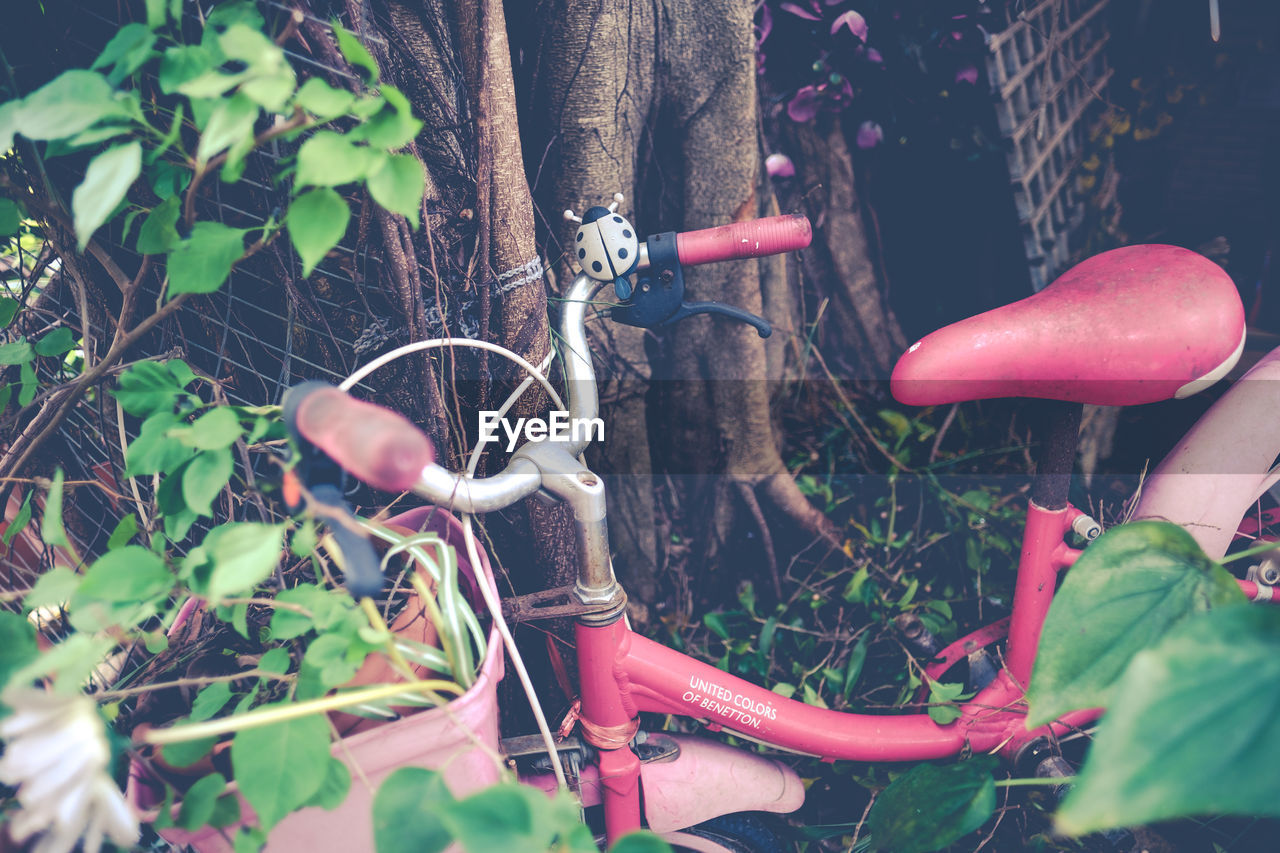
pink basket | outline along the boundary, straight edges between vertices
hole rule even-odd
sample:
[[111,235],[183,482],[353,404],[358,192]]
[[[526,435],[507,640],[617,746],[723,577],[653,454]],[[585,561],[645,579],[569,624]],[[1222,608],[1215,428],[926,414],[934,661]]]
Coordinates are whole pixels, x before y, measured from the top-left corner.
[[[352,784],[345,803],[330,812],[314,806],[292,813],[271,830],[265,850],[280,853],[308,850],[373,851],[374,845],[372,822],[372,800],[379,783],[398,768],[412,766],[439,769],[454,795],[464,795],[500,781],[497,685],[503,674],[502,641],[495,627],[489,632],[487,653],[475,684],[464,694],[443,707],[427,709],[352,735],[333,745],[332,753],[351,770]],[[467,558],[462,526],[454,516],[439,508],[423,507],[392,518],[389,524],[438,533],[457,550],[460,572],[465,576],[476,576]],[[233,853],[232,839],[239,827],[256,817],[248,803],[240,796],[241,822],[223,829],[205,828],[195,833],[173,827],[158,831],[170,843],[189,845],[201,853]],[[142,765],[132,766],[128,786],[128,798],[140,810],[154,807],[160,797]],[[483,581],[496,591],[496,585],[485,552],[479,551]]]

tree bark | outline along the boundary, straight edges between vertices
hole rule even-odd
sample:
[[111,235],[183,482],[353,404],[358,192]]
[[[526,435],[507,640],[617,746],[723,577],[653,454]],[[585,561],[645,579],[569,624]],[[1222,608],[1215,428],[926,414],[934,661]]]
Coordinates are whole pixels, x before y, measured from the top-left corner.
[[815,338],[830,363],[839,364],[850,378],[885,379],[908,344],[883,291],[874,265],[856,187],[851,154],[839,123],[823,118],[812,124],[796,124],[783,119],[780,136],[795,161],[802,204],[815,226],[814,246],[805,254],[805,274],[816,286],[815,312],[823,299],[829,300]]
[[[760,179],[752,10],[750,4],[720,0],[667,0],[651,5],[608,0],[556,0],[540,4],[528,21],[537,34],[527,46],[523,85],[533,116],[549,119],[547,127],[527,125],[529,167],[545,212],[600,203],[620,189],[634,194],[623,208],[637,220],[642,233],[703,228],[757,216],[772,203],[756,195]],[[746,325],[704,316],[646,333],[615,325],[594,329],[610,432],[598,463],[611,476],[611,522],[620,574],[644,598],[656,587],[655,488],[665,488],[668,478],[653,478],[653,460],[677,487],[673,503],[686,509],[685,532],[698,542],[701,556],[713,561],[741,518],[754,526],[762,516],[735,484],[746,484],[807,529],[829,535],[825,519],[799,494],[782,461],[770,411],[771,379],[782,376],[781,349],[770,360],[763,342]],[[760,262],[742,261],[685,270],[688,298],[721,300],[760,314],[764,309]],[[790,300],[778,292],[778,261],[768,261],[771,303],[784,308],[784,335],[791,320]],[[562,246],[574,229],[548,220],[549,243]],[[561,255],[562,280],[568,277],[570,261]]]

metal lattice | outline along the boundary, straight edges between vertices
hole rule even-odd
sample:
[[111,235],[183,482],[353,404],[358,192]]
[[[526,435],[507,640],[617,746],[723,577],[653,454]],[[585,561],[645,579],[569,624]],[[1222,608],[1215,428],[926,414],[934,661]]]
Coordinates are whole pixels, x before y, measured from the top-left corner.
[[1075,167],[1080,163],[1090,120],[1103,105],[1102,95],[1113,73],[1107,62],[1105,50],[1108,39],[1105,12],[1108,0],[1041,0],[1031,3],[1006,29],[988,38],[987,72],[995,90],[997,116],[1002,136],[1009,142],[1009,174],[1033,287],[1038,292],[1063,270],[1070,257],[1070,237],[1084,214],[1074,182]]
[[[221,381],[229,402],[245,405],[277,404],[288,387],[306,378],[336,382],[374,356],[409,339],[403,313],[385,273],[380,250],[357,213],[347,236],[306,279],[286,238],[277,239],[273,247],[236,266],[228,282],[216,293],[197,297],[136,347],[130,358],[178,353],[198,371]],[[95,480],[126,494],[122,443],[136,436],[139,422],[124,415],[122,437],[113,403],[96,393],[75,407],[59,429],[68,480]],[[288,204],[287,188],[272,183],[280,163],[297,149],[278,141],[250,156],[243,178],[233,185],[211,180],[197,203],[199,216],[242,228],[258,227]],[[432,270],[419,265],[421,280],[443,285],[424,288],[428,331],[431,336],[476,336],[479,294],[460,285],[465,272],[442,257]],[[86,64],[128,18],[127,8],[80,1],[82,18],[68,25],[67,54]],[[125,510],[118,501],[83,490],[86,503],[76,508],[82,524],[69,531],[83,553],[102,545]],[[58,288],[53,307],[75,327],[84,327],[97,341],[108,342],[115,331],[102,315],[81,318],[73,287]],[[27,535],[27,557],[21,560],[16,550],[6,555],[12,586],[22,586],[49,565],[52,555],[37,539]],[[137,232],[122,234],[118,221],[95,238],[125,265],[135,269],[142,260],[131,248]],[[324,75],[335,85],[355,77],[308,54],[285,49],[301,76]],[[315,0],[308,21],[326,29],[343,9]],[[186,19],[195,29],[214,2],[184,4]],[[267,0],[257,4],[267,17],[292,15],[296,7]],[[250,461],[255,478],[270,474],[271,467],[260,454]],[[57,172],[54,160],[54,179],[70,188],[80,177],[69,171]],[[151,288],[140,304],[155,304],[159,276],[143,285]],[[397,370],[410,370],[407,360],[375,377],[380,386]],[[149,477],[137,480],[145,499],[151,488]],[[434,211],[428,206],[427,215],[456,215],[458,211]],[[377,397],[375,389],[364,386],[365,396]],[[244,476],[242,460],[237,459],[237,471]],[[378,37],[360,33],[366,43]]]

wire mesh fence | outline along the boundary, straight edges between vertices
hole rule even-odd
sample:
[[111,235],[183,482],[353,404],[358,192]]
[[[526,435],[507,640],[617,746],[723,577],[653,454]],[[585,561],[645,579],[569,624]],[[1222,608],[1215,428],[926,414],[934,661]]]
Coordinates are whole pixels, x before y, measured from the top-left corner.
[[[283,238],[236,265],[227,283],[215,293],[197,296],[135,346],[129,360],[169,355],[183,358],[197,373],[214,380],[228,403],[250,406],[278,403],[287,387],[309,378],[335,382],[383,351],[409,340],[403,296],[389,276],[370,198],[349,197],[354,213],[348,233],[309,276],[303,277],[300,260]],[[137,434],[140,422],[115,407],[108,383],[86,395],[59,427],[53,456],[66,472],[67,480],[95,482],[99,487],[79,487],[68,507],[68,532],[82,554],[99,551],[121,517],[131,511],[134,496],[149,500],[155,485],[149,476],[130,481],[125,475],[124,448]],[[288,206],[288,187],[276,178],[288,170],[300,140],[277,139],[251,153],[241,179],[233,184],[210,179],[195,200],[199,217],[246,229],[260,229]],[[284,41],[285,52],[301,80],[318,75],[336,87],[359,88],[360,80],[316,44],[335,20],[354,29],[376,53],[389,49],[373,27],[364,27],[341,0],[291,3],[257,2],[269,33],[283,32],[298,11],[304,16],[297,37]],[[464,286],[463,250],[428,232],[415,240],[436,242],[418,266],[428,335],[474,337],[479,331],[479,294]],[[121,26],[140,17],[142,4],[104,4],[83,0],[68,0],[64,7],[49,8],[50,25],[63,32],[58,64],[35,73],[50,76],[71,67],[86,67]],[[97,342],[99,356],[111,339],[120,296],[102,283],[86,317],[76,288],[58,279],[69,272],[54,261],[54,280],[44,287],[42,306],[82,333],[87,347]],[[412,390],[427,373],[427,356],[412,356],[383,369],[360,386],[363,394],[402,409],[416,404]],[[5,556],[5,588],[26,589],[56,556],[39,539],[33,524]],[[131,275],[144,261],[135,248],[140,217],[131,223],[117,219],[94,238]],[[271,478],[276,467],[270,453],[254,453],[237,458],[237,472],[243,482]],[[215,504],[215,522],[231,517],[255,518],[270,510],[231,493]],[[49,162],[50,178],[67,196],[83,174],[83,163],[65,158]],[[214,2],[184,3],[183,33],[195,40]],[[141,278],[144,309],[160,305],[163,268]],[[452,217],[456,212],[433,209],[428,201],[426,218]],[[100,277],[91,259],[81,264],[91,278]],[[10,497],[12,518],[21,504],[21,492]],[[398,399],[384,396],[386,387],[401,388]],[[153,77],[143,80],[143,90],[157,88]],[[44,384],[57,380],[45,364]],[[40,78],[21,87],[28,91],[45,81]],[[19,293],[22,283],[14,277],[10,290]]]

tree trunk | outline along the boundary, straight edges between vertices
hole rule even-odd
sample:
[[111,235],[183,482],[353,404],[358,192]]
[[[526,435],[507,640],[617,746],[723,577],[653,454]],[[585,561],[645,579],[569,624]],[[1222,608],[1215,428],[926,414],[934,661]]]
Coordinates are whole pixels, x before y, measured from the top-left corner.
[[[523,81],[534,122],[526,125],[529,161],[541,207],[548,212],[600,203],[617,190],[630,191],[624,210],[637,220],[642,233],[703,228],[758,216],[763,205],[757,196],[760,168],[751,5],[727,0],[668,0],[652,5],[609,1],[560,0],[542,5],[531,19]],[[824,518],[801,496],[783,465],[770,412],[770,379],[781,376],[781,357],[767,358],[765,345],[750,328],[727,320],[701,317],[650,332],[604,325],[594,328],[605,386],[609,432],[598,462],[611,477],[611,523],[620,575],[645,598],[656,584],[655,487],[677,484],[671,504],[684,508],[682,524],[711,565],[741,517],[754,526],[762,521],[756,490],[808,530],[829,534]],[[744,261],[685,269],[689,299],[716,299],[759,313],[763,310],[761,263]],[[547,216],[552,246],[565,245],[573,229]],[[771,288],[771,301],[785,306],[783,334],[789,332],[790,303]],[[770,281],[779,281],[777,261],[767,261]],[[562,281],[569,276],[569,259],[560,256]],[[653,478],[654,462],[672,478]]]
[[882,289],[870,251],[855,182],[851,153],[838,122],[826,118],[810,124],[796,124],[784,118],[779,132],[796,165],[801,203],[815,225],[814,245],[805,255],[805,274],[816,286],[815,314],[824,299],[827,305],[815,339],[829,362],[840,365],[851,379],[885,379],[908,344]]

